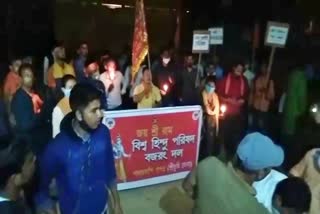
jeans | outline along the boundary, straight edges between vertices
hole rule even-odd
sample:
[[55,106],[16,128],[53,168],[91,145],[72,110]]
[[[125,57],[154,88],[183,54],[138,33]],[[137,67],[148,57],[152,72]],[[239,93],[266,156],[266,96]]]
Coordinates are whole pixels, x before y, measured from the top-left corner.
[[215,118],[209,115],[205,115],[205,138],[206,136],[205,143],[205,151],[206,156],[217,155],[219,154],[219,146],[216,141],[216,131]]

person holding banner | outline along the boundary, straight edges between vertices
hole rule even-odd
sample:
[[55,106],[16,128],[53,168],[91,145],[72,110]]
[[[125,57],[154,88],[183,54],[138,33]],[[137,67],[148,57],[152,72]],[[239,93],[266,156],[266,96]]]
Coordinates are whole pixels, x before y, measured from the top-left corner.
[[218,82],[217,86],[217,90],[220,100],[221,106],[224,105],[226,109],[223,119],[221,123],[221,135],[224,142],[225,147],[227,154],[231,157],[233,157],[237,144],[244,135],[246,127],[247,114],[246,109],[246,104],[248,97],[249,92],[248,88],[248,84],[246,79],[243,75],[244,65],[240,62],[234,64],[233,71],[228,74],[228,75]]
[[61,124],[61,131],[53,141],[49,144],[40,161],[40,182],[39,191],[36,197],[36,202],[39,213],[54,213],[54,204],[49,195],[49,185],[55,177],[59,196],[59,202],[61,213],[94,214],[102,214],[109,213],[111,208],[113,214],[123,214],[117,189],[117,180],[110,133],[109,129],[101,123],[103,116],[101,101],[101,92],[93,86],[89,84],[78,84],[73,89],[70,96],[70,104],[72,112],[65,117]]
[[161,96],[159,88],[152,84],[152,74],[149,68],[148,67],[144,67],[142,71],[143,75],[143,82],[137,86],[134,90],[133,95],[133,99],[136,104],[137,102],[138,109],[149,108],[153,108],[159,106],[161,102]]

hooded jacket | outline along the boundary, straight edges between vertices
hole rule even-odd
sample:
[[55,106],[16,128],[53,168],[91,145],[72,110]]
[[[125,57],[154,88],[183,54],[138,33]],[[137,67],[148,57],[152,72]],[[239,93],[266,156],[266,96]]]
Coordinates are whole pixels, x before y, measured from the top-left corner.
[[61,213],[72,214],[99,214],[103,213],[107,206],[108,196],[107,188],[111,186],[116,180],[116,175],[110,133],[108,128],[102,124],[95,130],[91,133],[88,141],[83,141],[74,131],[72,124],[74,117],[74,113],[70,112],[61,123],[61,131],[53,141],[49,144],[40,161],[40,191],[35,198],[40,210],[50,209],[53,205],[49,196],[49,186],[53,178],[56,179],[59,197],[59,201]]

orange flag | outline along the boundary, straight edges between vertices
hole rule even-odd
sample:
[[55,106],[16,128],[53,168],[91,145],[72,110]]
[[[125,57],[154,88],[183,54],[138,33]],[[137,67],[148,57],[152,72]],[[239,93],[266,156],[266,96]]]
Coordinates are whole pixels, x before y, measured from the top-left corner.
[[145,16],[144,5],[143,0],[136,0],[136,4],[135,25],[133,38],[132,55],[132,79],[134,78],[139,69],[141,64],[145,58],[148,53],[149,49],[148,40],[148,35],[146,25]]

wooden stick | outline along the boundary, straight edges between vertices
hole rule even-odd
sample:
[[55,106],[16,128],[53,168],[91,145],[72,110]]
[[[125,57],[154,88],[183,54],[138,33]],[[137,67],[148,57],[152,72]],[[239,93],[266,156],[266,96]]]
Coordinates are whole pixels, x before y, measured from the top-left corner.
[[200,86],[200,68],[202,57],[202,53],[199,53],[198,63],[197,70],[196,83],[195,84],[196,88]]
[[273,66],[274,59],[276,48],[277,47],[272,47],[272,48],[269,60],[268,68],[267,79],[267,83],[268,83],[270,78],[272,66]]

